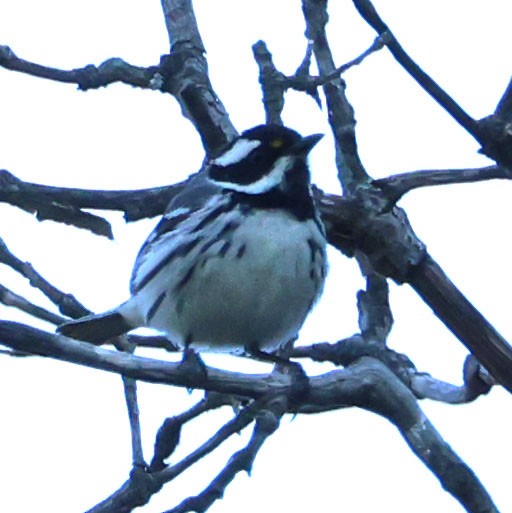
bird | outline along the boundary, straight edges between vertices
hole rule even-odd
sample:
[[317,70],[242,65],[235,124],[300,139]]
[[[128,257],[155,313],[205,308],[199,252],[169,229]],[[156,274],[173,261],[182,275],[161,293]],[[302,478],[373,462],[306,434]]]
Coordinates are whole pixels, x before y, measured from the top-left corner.
[[206,163],[204,167],[170,203],[168,209],[142,246],[136,258],[130,281],[130,299],[105,313],[87,316],[61,324],[56,331],[68,337],[99,345],[139,327],[149,327],[161,332],[183,350],[213,351],[255,356],[270,355],[280,351],[296,337],[306,318],[322,293],[328,267],[325,230],[312,196],[308,155],[323,134],[303,136],[290,128],[275,124],[265,124],[248,129],[230,143],[224,151]]

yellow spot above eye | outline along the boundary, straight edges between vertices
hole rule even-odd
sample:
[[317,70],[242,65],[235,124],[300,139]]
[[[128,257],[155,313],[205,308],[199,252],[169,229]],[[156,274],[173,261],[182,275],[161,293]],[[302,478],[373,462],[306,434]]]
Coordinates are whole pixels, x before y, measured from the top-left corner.
[[282,147],[284,143],[282,139],[278,138],[277,138],[270,141],[270,145],[272,148],[277,149]]

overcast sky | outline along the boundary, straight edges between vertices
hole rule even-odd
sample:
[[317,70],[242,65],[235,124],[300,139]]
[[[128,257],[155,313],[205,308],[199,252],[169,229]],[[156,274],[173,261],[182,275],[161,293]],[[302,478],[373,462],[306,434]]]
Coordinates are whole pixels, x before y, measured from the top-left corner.
[[[105,189],[141,188],[177,182],[198,169],[204,156],[198,136],[171,96],[119,85],[84,93],[71,86],[0,70],[0,165],[21,179],[50,185]],[[81,512],[107,496],[125,480],[130,469],[129,433],[120,377],[47,359],[0,359],[0,455],[1,509],[13,513],[32,511]],[[251,477],[239,475],[212,512],[308,511],[372,511],[457,513],[463,511],[408,449],[398,432],[384,419],[353,409],[310,417],[287,418],[259,454]],[[510,1],[389,1],[379,0],[375,5],[410,54],[476,119],[492,113],[510,78]],[[425,189],[409,194],[402,202],[418,235],[454,282],[508,340],[512,340],[509,301],[511,287],[509,229],[511,184],[503,182]],[[489,164],[472,138],[435,104],[383,50],[346,74],[347,94],[356,111],[359,149],[364,165],[374,178],[420,169],[475,167]],[[169,47],[159,1],[0,1],[0,40],[22,58],[67,70],[118,56],[136,65],[154,65]],[[250,45],[264,38],[279,69],[291,75],[302,59],[306,44],[300,2],[290,0],[249,2],[202,0],[194,3],[206,47],[213,84],[239,130],[264,122],[261,94]],[[120,214],[107,214],[114,224],[115,242],[107,241],[81,230],[48,222],[38,223],[32,216],[0,203],[0,235],[18,257],[31,262],[44,277],[97,312],[112,307],[127,297],[129,273],[139,246],[157,220],[125,225]],[[498,387],[473,404],[455,407],[424,401],[420,404],[442,435],[479,476],[503,512],[512,502],[508,465],[511,459],[509,395]],[[459,384],[466,351],[407,286],[390,286],[395,323],[389,343],[408,355],[420,369]],[[331,270],[324,298],[303,329],[301,342],[334,341],[357,332],[356,291],[364,285],[355,262],[330,251]],[[348,1],[332,2],[329,33],[337,64],[350,60],[371,44],[374,36]],[[142,423],[146,455],[149,460],[154,436],[163,419],[182,410],[201,396],[178,389],[140,384]],[[197,494],[247,438],[247,432],[227,443],[227,448],[169,486],[142,511],[158,513],[173,506],[188,494]],[[288,94],[284,122],[304,134],[328,131],[325,115],[308,96]],[[338,193],[331,138],[327,136],[312,153],[313,182],[326,190]],[[233,414],[228,409],[190,426],[178,451],[183,456]],[[48,302],[9,269],[0,266],[0,283],[49,308]],[[213,365],[232,369],[271,370],[235,357],[209,355],[205,359]],[[52,329],[0,304],[0,317]],[[154,358],[168,357],[151,351]]]

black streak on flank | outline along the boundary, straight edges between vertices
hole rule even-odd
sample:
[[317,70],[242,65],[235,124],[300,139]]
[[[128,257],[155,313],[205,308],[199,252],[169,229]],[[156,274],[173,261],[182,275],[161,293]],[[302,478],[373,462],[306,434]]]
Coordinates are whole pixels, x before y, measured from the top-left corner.
[[214,238],[212,239],[211,239],[207,242],[200,248],[199,253],[202,254],[206,253],[209,248],[219,240],[215,238]]
[[310,238],[307,241],[308,247],[309,245],[311,262],[313,264],[316,260],[316,256],[317,254],[321,256],[323,252],[323,249],[314,239]]
[[216,236],[216,240],[221,240],[223,237],[229,233],[233,232],[235,229],[239,227],[239,223],[238,223],[234,221],[228,221],[221,230]]
[[229,241],[225,241],[219,251],[218,256],[223,257],[226,255],[229,250],[231,246],[231,242]]
[[236,254],[236,258],[240,259],[241,258],[242,258],[245,253],[246,249],[246,244],[242,244],[238,249],[237,253]]
[[183,221],[191,215],[191,210],[186,212],[169,217],[164,216],[158,224],[153,232],[155,236],[159,236],[172,231]]
[[315,262],[317,247],[313,239],[309,238],[307,241],[310,251],[310,255],[311,263],[312,264]]
[[165,267],[172,262],[173,259],[184,256],[190,252],[200,241],[199,237],[192,240],[177,247],[172,251],[162,260],[158,263],[151,269],[134,289],[134,292],[138,292],[146,285]]
[[176,293],[180,292],[183,287],[189,282],[195,270],[195,265],[192,265],[178,283],[175,286],[173,290]]
[[202,230],[210,223],[216,219],[222,214],[230,211],[232,207],[229,201],[220,205],[213,209],[196,225],[192,231],[192,233],[196,233]]
[[166,292],[162,292],[158,297],[152,305],[148,311],[146,322],[149,324],[150,322],[156,314],[166,295]]

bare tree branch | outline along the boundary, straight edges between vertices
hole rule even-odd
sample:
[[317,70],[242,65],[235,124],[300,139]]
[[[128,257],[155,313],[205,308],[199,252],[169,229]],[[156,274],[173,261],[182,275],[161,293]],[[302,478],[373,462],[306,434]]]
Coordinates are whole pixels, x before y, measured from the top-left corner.
[[[340,182],[345,192],[353,190],[357,186],[370,180],[358,155],[355,128],[356,123],[353,110],[345,95],[345,83],[341,78],[327,83],[322,87],[326,98],[330,126],[333,132],[336,145],[336,163]],[[302,7],[306,22],[306,37],[313,42],[313,50],[321,76],[329,76],[337,71],[328,42],[325,29],[328,20],[327,5],[327,0],[302,0]]]
[[431,97],[437,102],[465,129],[478,140],[482,137],[477,122],[472,118],[429,76],[413,61],[395,37],[389,28],[380,17],[370,0],[353,0],[355,7],[364,20],[380,35],[386,37],[386,44],[394,57],[401,65]]
[[[409,224],[404,212],[395,208],[389,211],[389,199],[381,197],[382,191],[365,188],[352,198],[342,198],[316,190],[316,199],[326,225],[330,242],[350,256],[357,249],[368,257],[374,269],[400,283],[409,282],[418,291],[415,279],[422,282],[420,294],[455,335],[472,351],[479,360],[503,385],[512,390],[512,380],[510,370],[512,363],[512,349],[484,319],[472,305],[471,309],[480,320],[477,324],[481,332],[469,332],[464,329],[465,321],[464,316],[452,315],[457,310],[455,302],[449,305],[443,300],[443,296],[427,289],[442,286],[459,297],[464,297],[445,276],[424,273],[425,266],[421,264],[427,255],[423,244],[417,238]],[[118,207],[130,202],[128,193],[122,192],[95,195],[90,191],[69,190],[29,184],[28,191],[37,191],[49,195],[50,199],[67,197],[83,204],[89,202],[97,207],[102,206]],[[137,198],[154,198],[160,194],[166,196],[175,193],[183,184],[174,187],[139,191]],[[46,284],[41,281],[41,289],[59,306],[71,298],[56,291],[56,298]],[[485,349],[489,345],[497,344],[496,351]],[[70,312],[71,318],[83,315],[76,312]],[[497,365],[491,360],[499,355],[500,361]],[[111,198],[117,198],[117,203],[112,205]],[[465,298],[466,312],[470,303]]]
[[[432,98],[440,105],[470,134],[482,145],[481,152],[505,166],[512,169],[512,130],[509,125],[512,121],[509,107],[511,100],[511,88],[509,84],[494,114],[478,121],[474,119],[458,105],[456,101],[433,80],[406,52],[377,12],[370,0],[353,0],[356,9],[366,22],[380,35],[386,37],[386,44],[390,51],[397,61]],[[507,117],[504,113],[509,112]]]
[[18,207],[28,212],[35,213],[38,220],[51,220],[90,230],[93,233],[112,239],[113,236],[110,224],[106,220],[102,218],[76,208],[69,204],[59,203],[56,201],[49,201],[45,196],[38,194],[31,194],[31,191],[45,187],[27,183],[21,181],[5,170],[0,170],[0,202],[5,202]]
[[[299,412],[312,413],[350,406],[358,406],[383,416],[395,424],[415,453],[440,480],[443,486],[471,513],[484,511],[498,512],[485,490],[474,474],[446,444],[425,417],[412,394],[385,365],[372,358],[363,358],[343,370],[333,371],[310,378],[310,393],[299,408]],[[78,363],[154,383],[165,383],[189,387],[198,386],[190,376],[184,376],[179,364],[162,362],[118,352],[108,351],[93,346],[46,333],[20,324],[0,321],[0,343],[15,349],[49,356],[69,362]],[[294,389],[289,377],[280,374],[268,376],[249,376],[208,368],[208,378],[201,383],[206,389],[249,397],[287,397]],[[172,477],[185,463],[181,461],[181,466],[174,465],[161,471],[160,475],[134,471],[131,478],[114,496],[121,497],[117,502],[112,498],[105,503],[125,504],[126,508],[108,509],[103,503],[92,509],[90,513],[129,511],[136,505],[143,504],[140,489],[144,500],[162,486],[162,480]],[[141,480],[135,486],[131,481],[135,479]],[[217,441],[220,432],[213,436]],[[204,446],[197,451],[207,450]]]
[[137,394],[137,383],[134,379],[123,376],[122,379],[130,426],[132,451],[132,463],[133,467],[136,467],[147,468],[143,453],[141,432],[139,410]]
[[31,62],[18,57],[8,46],[0,46],[0,65],[6,69],[21,72],[33,76],[60,82],[77,84],[79,89],[83,91],[103,87],[116,82],[120,82],[142,88],[152,88],[152,81],[158,71],[158,66],[153,66],[146,68],[136,66],[129,64],[120,58],[110,58],[98,66],[91,65],[71,70],[63,70],[45,66]]
[[[354,200],[354,204],[349,201],[340,202],[331,195],[317,196],[328,231],[330,242],[346,251],[358,249],[364,253],[375,270],[384,276],[390,277],[399,283],[409,283],[439,318],[475,356],[480,363],[508,390],[512,392],[512,348],[494,328],[457,288],[427,252],[423,244],[416,236],[403,211],[395,207],[390,210],[380,192],[370,194],[371,189],[364,189]],[[344,209],[347,216],[341,221],[335,213],[339,207]],[[348,215],[351,203],[354,208],[351,220]]]
[[[31,285],[39,290],[51,301],[58,307],[60,312],[64,315],[72,317],[81,317],[90,313],[73,295],[64,293],[50,283],[37,272],[30,263],[24,262],[11,253],[4,241],[0,237],[0,263],[4,264],[10,267],[28,280]],[[66,320],[49,312],[45,320],[54,324],[60,324]],[[12,304],[8,306],[16,306]]]
[[263,95],[262,100],[266,116],[266,123],[278,124],[282,124],[281,114],[284,107],[284,94],[286,90],[284,83],[284,75],[276,69],[272,59],[272,55],[263,41],[259,41],[252,46],[255,60],[259,68],[259,80]]
[[190,497],[186,499],[176,507],[166,511],[165,513],[185,513],[190,511],[197,512],[203,512],[210,508],[216,500],[222,498],[224,491],[238,473],[244,471],[250,474],[252,466],[257,454],[267,438],[277,430],[279,426],[279,420],[285,411],[286,400],[279,402],[279,397],[271,402],[266,409],[260,412],[257,418],[251,439],[246,447],[234,454],[224,468],[200,494],[194,497]]
[[512,78],[511,78],[504,93],[497,106],[494,114],[498,117],[512,121]]
[[198,417],[204,413],[225,405],[231,405],[240,404],[231,396],[213,392],[205,393],[205,397],[190,409],[176,416],[165,419],[158,431],[155,439],[154,448],[154,454],[148,470],[152,472],[160,471],[167,467],[164,461],[172,455],[179,443],[181,431],[184,425],[191,420]]
[[[328,221],[326,211],[322,208],[322,217],[326,220],[331,239],[335,238],[347,248],[348,230],[352,230],[354,244],[351,249],[363,252],[375,271],[400,283],[409,283],[445,324],[470,350],[482,364],[499,382],[512,391],[512,348],[489,323],[481,324],[483,317],[451,282],[426,251],[425,247],[415,234],[404,211],[393,206],[380,189],[370,184],[370,179],[359,160],[355,136],[355,122],[352,109],[341,87],[332,87],[334,83],[323,86],[328,103],[329,119],[337,144],[337,163],[339,178],[345,190],[360,208],[359,214],[354,217],[344,233]],[[333,70],[334,66],[325,31],[328,18],[326,0],[303,0],[303,9],[307,25],[306,34],[314,43],[314,51],[321,74],[325,75]],[[357,4],[370,21],[378,25],[379,33],[387,32],[387,28],[377,14],[369,1],[363,0]],[[467,329],[462,313],[471,315],[473,331]],[[461,300],[457,305],[445,299],[448,292],[450,298]]]
[[491,378],[472,355],[467,356],[463,370],[463,384],[459,386],[436,379],[429,374],[418,370],[410,359],[405,355],[394,351],[374,340],[367,340],[359,334],[333,343],[317,343],[310,346],[302,346],[294,348],[289,355],[294,358],[309,358],[315,361],[322,362],[328,361],[337,365],[348,366],[364,357],[368,357],[381,361],[406,386],[411,390],[418,399],[429,399],[450,404],[459,404],[471,402],[481,395],[487,394],[496,381]]
[[500,166],[495,165],[479,168],[465,169],[433,170],[421,170],[412,172],[393,175],[382,179],[376,180],[372,183],[382,189],[391,202],[395,203],[405,194],[417,188],[451,184],[470,183],[495,179],[508,179],[512,178],[511,172],[507,168]]
[[350,61],[337,67],[330,73],[326,75],[315,76],[298,74],[283,78],[284,81],[288,88],[292,88],[301,91],[306,91],[311,88],[317,88],[339,78],[344,73],[353,67],[362,63],[367,57],[380,50],[387,44],[387,35],[383,34],[376,37],[373,43],[364,51],[359,55]]
[[481,395],[487,394],[495,383],[472,355],[468,355],[464,363],[463,374],[464,382],[462,386],[456,386],[433,378],[428,374],[418,373],[411,378],[410,387],[417,398],[426,398],[452,404],[458,404],[470,402],[474,400]]
[[[162,214],[169,202],[183,187],[187,181],[172,185],[139,190],[125,190],[121,191],[101,190],[89,190],[49,186],[22,181],[6,170],[0,170],[0,202],[4,202],[32,212],[35,204],[42,208],[43,213],[39,212],[39,219],[45,219],[43,212],[50,212],[53,207],[57,208],[61,215],[72,213],[71,217],[64,217],[66,224],[74,224],[74,218],[76,211],[83,208],[124,211],[126,221],[133,221]],[[52,215],[48,218],[58,221],[57,216]],[[87,227],[95,234],[94,227]],[[76,227],[86,227],[83,223]]]
[[183,115],[191,121],[200,134],[207,156],[215,155],[237,134],[221,101],[214,91],[209,78],[204,46],[199,33],[191,0],[161,0],[171,48],[171,54],[162,58],[161,65],[161,72],[163,80],[162,89],[172,93],[176,98],[182,109]]
[[507,342],[486,320],[482,315],[453,284],[440,267],[429,255],[422,263],[415,268],[409,279],[410,284],[436,315],[461,341],[472,353],[476,358],[494,377],[510,391],[512,391],[512,375],[511,368],[512,348]]
[[[270,434],[276,430],[283,413],[316,413],[354,405],[385,417],[396,426],[412,450],[469,513],[497,513],[497,509],[476,476],[442,439],[418,406],[416,398],[429,397],[449,403],[467,402],[489,391],[494,383],[480,363],[512,392],[512,348],[444,275],[415,234],[404,211],[394,206],[397,200],[408,191],[421,186],[510,177],[510,171],[495,166],[474,170],[419,172],[372,181],[361,163],[357,149],[354,115],[340,74],[386,44],[398,61],[453,117],[482,143],[484,152],[504,163],[511,162],[510,84],[494,115],[478,122],[472,119],[408,56],[368,0],[353,0],[360,13],[380,34],[371,48],[348,64],[336,68],[324,30],[328,19],[326,0],[302,0],[309,41],[305,57],[294,76],[288,77],[277,70],[263,42],[254,46],[268,121],[279,123],[287,88],[304,90],[319,102],[317,88],[323,86],[335,140],[338,172],[346,197],[330,196],[316,189],[316,197],[331,243],[350,256],[356,256],[367,282],[366,290],[358,292],[360,334],[334,345],[321,344],[293,350],[292,355],[343,364],[345,368],[310,378],[310,391],[298,404],[292,376],[284,374],[249,376],[208,368],[204,377],[189,373],[184,366],[106,350],[14,323],[0,321],[0,344],[13,349],[12,354],[35,354],[122,374],[132,433],[133,469],[129,479],[112,495],[89,512],[128,512],[145,503],[167,482],[186,471],[236,432],[256,421],[250,444],[235,454],[206,489],[167,512],[205,511],[218,499],[238,472],[249,471],[256,454]],[[217,154],[237,134],[211,85],[203,45],[190,0],[161,0],[170,42],[171,54],[163,56],[158,67],[138,68],[118,59],[110,59],[102,64],[69,71],[46,67],[20,59],[7,47],[0,47],[0,66],[51,80],[75,83],[84,90],[118,81],[174,94],[185,115],[199,131],[208,158]],[[411,285],[453,333],[476,355],[465,362],[463,386],[457,387],[418,372],[409,358],[389,350],[385,343],[393,322],[389,303],[386,277]],[[105,208],[125,211],[127,221],[160,214],[183,184],[140,191],[84,191],[26,184],[6,171],[0,171],[0,200],[37,214],[39,219],[52,219],[113,237],[107,220],[81,210],[87,208]],[[152,463],[147,469],[142,451],[135,380],[209,390],[207,399],[181,415],[165,421],[158,433]],[[183,425],[192,418],[232,400],[231,395],[243,397],[247,406],[197,449],[177,463],[167,466],[164,462],[176,448]],[[0,259],[45,293],[67,316],[76,317],[89,312],[79,302],[52,286],[27,263],[19,261],[0,240]],[[39,318],[61,323],[62,319],[1,287],[0,297]],[[163,337],[128,337],[115,347],[133,349],[132,343],[175,350]],[[321,76],[313,78],[309,71],[312,52],[315,56]]]
[[[91,509],[86,513],[128,513],[138,506],[142,506],[148,502],[152,495],[158,492],[164,484],[170,482],[187,470],[207,455],[215,450],[225,441],[233,435],[241,431],[255,420],[260,412],[266,408],[269,398],[264,396],[259,400],[251,403],[240,411],[234,418],[226,423],[207,441],[174,465],[150,472],[135,468],[132,472],[129,479],[115,492],[109,497]],[[197,410],[202,410],[207,405],[198,405]],[[200,412],[193,411],[194,416]],[[269,400],[274,398],[272,393]]]
[[6,306],[13,307],[34,317],[56,325],[63,323],[66,319],[30,302],[26,299],[0,284],[0,302]]
[[[365,290],[358,291],[357,298],[357,303],[359,315],[359,326],[361,330],[361,334],[368,343],[377,343],[385,346],[393,323],[393,318],[389,303],[389,289],[386,278],[374,272],[369,265],[370,269],[362,272],[366,275],[367,286]],[[359,258],[360,263],[363,258]]]

